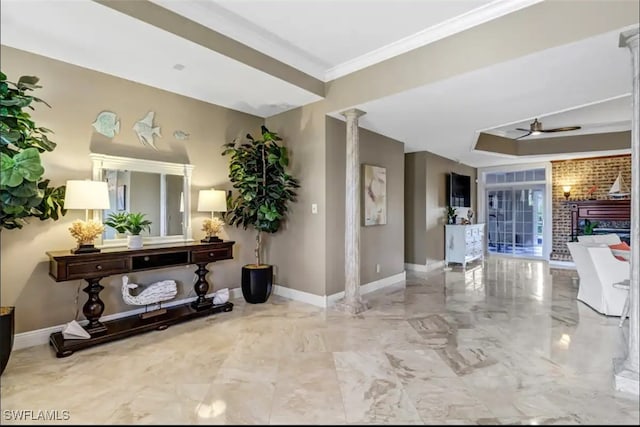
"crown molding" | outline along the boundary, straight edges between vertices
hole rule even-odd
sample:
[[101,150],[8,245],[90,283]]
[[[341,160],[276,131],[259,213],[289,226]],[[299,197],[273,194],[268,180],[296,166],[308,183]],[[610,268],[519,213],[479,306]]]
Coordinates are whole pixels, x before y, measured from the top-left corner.
[[372,51],[333,67],[326,71],[324,81],[330,81],[383,61],[468,29],[543,1],[544,0],[495,0],[487,4],[463,14],[457,16],[431,27]]
[[155,4],[170,10],[261,52],[314,77],[327,82],[430,43],[540,2],[544,0],[496,0],[436,25],[330,68],[326,62],[266,29],[255,25],[250,21],[214,2],[177,2],[169,0],[150,0]]
[[246,45],[290,66],[310,75],[315,78],[322,80],[328,64],[283,38],[262,27],[256,25],[247,19],[212,1],[200,2],[177,2],[173,0],[150,0],[155,4],[172,11],[226,36]]

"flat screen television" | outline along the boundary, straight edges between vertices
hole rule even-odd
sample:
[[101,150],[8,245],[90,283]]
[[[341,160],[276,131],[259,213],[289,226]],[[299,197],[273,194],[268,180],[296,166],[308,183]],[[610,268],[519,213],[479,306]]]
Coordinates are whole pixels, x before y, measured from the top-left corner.
[[450,206],[455,207],[462,207],[471,208],[471,176],[463,175],[452,172],[447,176],[447,188],[446,192]]

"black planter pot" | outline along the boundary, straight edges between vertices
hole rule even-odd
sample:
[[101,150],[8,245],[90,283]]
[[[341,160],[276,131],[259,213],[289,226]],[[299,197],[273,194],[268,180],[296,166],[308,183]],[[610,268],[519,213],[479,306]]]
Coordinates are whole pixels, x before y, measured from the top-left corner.
[[2,307],[2,312],[0,316],[0,360],[1,364],[0,369],[0,376],[4,371],[9,360],[13,345],[14,338],[15,312],[15,307]]
[[272,290],[273,276],[273,265],[262,265],[258,266],[249,264],[242,267],[242,290],[246,302],[254,304],[267,302]]

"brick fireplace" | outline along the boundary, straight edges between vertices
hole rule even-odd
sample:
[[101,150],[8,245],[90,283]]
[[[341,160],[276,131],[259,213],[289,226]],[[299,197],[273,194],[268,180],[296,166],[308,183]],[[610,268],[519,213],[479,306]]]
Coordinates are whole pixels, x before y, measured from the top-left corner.
[[[572,240],[572,218],[575,218],[576,203],[571,202],[585,201],[590,198],[603,201],[610,200],[608,192],[620,172],[623,180],[629,188],[631,181],[631,155],[623,155],[583,159],[577,159],[552,162],[552,175],[553,179],[552,196],[553,235],[551,260],[570,261],[572,260],[565,242]],[[624,238],[625,231],[630,228],[630,219],[625,220],[618,216],[606,219],[602,216],[597,218],[599,230],[609,229],[613,232],[618,232]],[[566,200],[563,193],[563,188],[566,184],[571,186],[570,199]],[[595,187],[593,194],[589,196],[589,190]],[[583,228],[583,222],[577,226]],[[575,211],[572,215],[572,206]]]

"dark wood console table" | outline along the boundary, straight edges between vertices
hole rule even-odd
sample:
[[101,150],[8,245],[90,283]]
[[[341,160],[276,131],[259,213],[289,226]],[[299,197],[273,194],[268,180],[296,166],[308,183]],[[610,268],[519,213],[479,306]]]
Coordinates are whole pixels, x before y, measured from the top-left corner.
[[[228,312],[234,308],[231,302],[214,305],[212,298],[205,297],[210,286],[206,279],[208,263],[233,258],[233,240],[213,243],[196,242],[172,244],[149,245],[140,249],[114,248],[106,248],[97,253],[79,254],[72,254],[70,250],[47,252],[50,260],[49,275],[57,282],[82,279],[88,283],[83,290],[89,296],[83,307],[83,313],[90,322],[84,327],[92,337],[87,339],[64,339],[61,331],[50,335],[50,344],[55,349],[57,357],[66,357],[79,350],[155,329],[166,329],[169,325],[219,312]],[[107,276],[190,264],[198,265],[196,272],[198,279],[193,286],[197,296],[195,301],[168,308],[166,313],[158,316],[144,319],[136,315],[102,323],[99,319],[104,311],[105,306],[99,295],[104,288],[99,282]]]
[[597,220],[602,221],[630,221],[630,215],[631,211],[629,198],[621,200],[593,200],[573,201],[567,202],[570,204],[571,218],[571,236],[572,240],[577,237],[579,229],[579,223],[581,219]]

